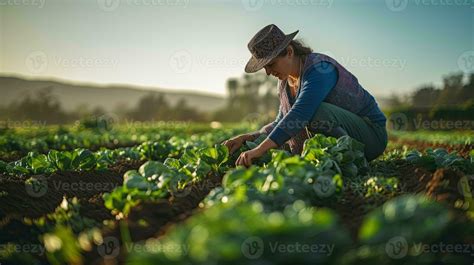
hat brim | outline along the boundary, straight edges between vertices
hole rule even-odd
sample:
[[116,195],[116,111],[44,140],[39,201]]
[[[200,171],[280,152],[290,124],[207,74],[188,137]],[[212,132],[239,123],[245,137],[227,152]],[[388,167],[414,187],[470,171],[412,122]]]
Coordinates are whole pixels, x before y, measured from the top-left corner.
[[297,34],[300,31],[298,30],[288,35],[287,34],[285,39],[280,46],[273,51],[272,54],[266,57],[262,58],[256,58],[253,56],[250,58],[245,67],[245,72],[248,73],[254,73],[260,70],[267,64],[280,54],[288,45],[294,38]]

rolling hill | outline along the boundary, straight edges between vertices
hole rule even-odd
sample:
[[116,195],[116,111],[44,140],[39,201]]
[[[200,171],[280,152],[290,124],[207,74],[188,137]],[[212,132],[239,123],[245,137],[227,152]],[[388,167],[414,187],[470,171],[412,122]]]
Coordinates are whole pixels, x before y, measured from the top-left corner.
[[27,95],[34,95],[35,92],[43,88],[49,87],[54,95],[58,98],[63,108],[67,111],[71,111],[86,106],[92,108],[100,107],[107,111],[112,111],[119,106],[122,107],[135,107],[141,98],[152,93],[160,93],[164,95],[167,100],[171,105],[175,105],[180,99],[184,99],[188,105],[195,108],[200,111],[206,112],[213,111],[225,105],[225,97],[215,95],[185,91],[173,91],[157,88],[132,86],[126,85],[111,85],[105,86],[93,84],[85,84],[53,80],[31,80],[17,77],[7,76],[0,76],[0,106],[7,106],[11,101],[20,100]]

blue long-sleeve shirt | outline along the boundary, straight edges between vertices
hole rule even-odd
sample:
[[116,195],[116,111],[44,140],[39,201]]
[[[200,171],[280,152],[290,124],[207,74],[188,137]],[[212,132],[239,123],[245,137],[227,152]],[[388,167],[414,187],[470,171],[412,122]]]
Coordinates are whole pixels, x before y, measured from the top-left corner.
[[291,110],[284,116],[280,110],[274,123],[276,125],[268,137],[278,145],[280,146],[301,131],[310,122],[320,105],[332,89],[336,84],[338,76],[336,68],[329,62],[323,61],[313,66],[305,72],[304,76],[300,77],[304,81],[299,89],[296,98],[296,102],[289,94],[290,103],[292,106]]

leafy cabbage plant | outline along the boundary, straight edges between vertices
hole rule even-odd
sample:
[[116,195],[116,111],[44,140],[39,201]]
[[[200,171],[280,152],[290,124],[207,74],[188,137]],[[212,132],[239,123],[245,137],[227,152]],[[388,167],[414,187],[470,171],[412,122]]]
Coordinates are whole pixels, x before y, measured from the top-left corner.
[[223,179],[223,188],[212,191],[210,195],[206,198],[206,204],[210,206],[216,203],[232,200],[242,202],[258,201],[262,203],[266,211],[281,210],[296,201],[300,200],[313,205],[330,200],[337,200],[342,190],[342,177],[331,170],[323,170],[310,162],[298,156],[292,156],[284,151],[274,151],[272,159],[267,167],[261,167],[253,166],[247,169],[240,167],[226,174]]
[[361,143],[349,136],[343,136],[337,139],[333,137],[327,137],[321,134],[316,134],[313,138],[306,140],[303,148],[302,157],[325,169],[330,169],[335,171],[345,177],[354,177],[360,174],[364,174],[368,168],[368,164],[364,154],[364,144]]
[[406,153],[405,159],[409,162],[426,168],[431,171],[434,171],[439,168],[451,168],[458,169],[464,172],[469,174],[474,173],[474,155],[470,155],[470,159],[466,159],[460,156],[455,152],[449,153],[443,148],[437,148],[433,150],[432,148],[427,148],[424,153],[422,153],[416,150],[412,150]]
[[24,175],[39,174],[52,173],[58,171],[83,171],[97,169],[97,159],[94,153],[86,149],[76,149],[72,151],[62,151],[50,150],[47,155],[34,152],[29,152],[28,155],[17,161],[9,163],[1,162],[0,165],[0,172],[9,174]]
[[347,253],[344,258],[344,264],[435,264],[440,262],[444,264],[466,264],[472,261],[472,257],[464,251],[441,251],[444,244],[444,250],[448,245],[454,246],[458,245],[462,250],[471,241],[474,228],[469,220],[456,220],[456,216],[442,204],[431,199],[424,195],[414,195],[410,194],[394,198],[388,201],[380,207],[366,215],[359,231],[359,240],[362,246]]
[[188,219],[186,223],[175,226],[162,238],[149,240],[139,248],[135,248],[128,257],[127,264],[254,264],[332,264],[347,250],[351,243],[351,239],[341,225],[336,215],[328,209],[316,209],[308,207],[301,201],[296,201],[280,212],[265,213],[261,204],[257,202],[246,204],[225,204],[212,207]]
[[141,166],[138,171],[134,170],[126,172],[124,176],[123,185],[114,189],[111,193],[104,194],[105,206],[114,213],[127,216],[131,208],[143,201],[151,201],[166,197],[171,194],[178,194],[189,185],[195,182],[203,179],[211,174],[219,174],[228,158],[228,152],[226,147],[221,145],[216,145],[215,147],[203,148],[197,150],[187,149],[179,159],[171,158],[166,159],[164,163],[156,161],[148,161]]

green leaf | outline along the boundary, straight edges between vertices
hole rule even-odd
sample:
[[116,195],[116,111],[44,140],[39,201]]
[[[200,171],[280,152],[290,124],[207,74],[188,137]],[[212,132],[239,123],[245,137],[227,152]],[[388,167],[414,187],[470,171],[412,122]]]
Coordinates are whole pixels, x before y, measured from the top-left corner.
[[4,162],[5,161],[0,161],[0,172],[5,173],[9,172],[8,171],[7,169],[8,167],[8,163]]
[[201,159],[210,164],[215,164],[219,165],[227,160],[228,153],[228,149],[225,146],[221,145],[217,145],[213,148],[207,148],[200,150],[199,149],[199,154],[201,157]]
[[160,162],[154,161],[149,161],[140,166],[139,171],[139,172],[143,177],[148,178],[155,174],[160,175],[163,171],[167,171],[168,169],[167,167]]
[[258,147],[258,144],[255,143],[251,141],[246,141],[245,145],[246,143],[246,145],[250,150],[255,148]]
[[171,168],[180,169],[182,166],[179,160],[174,158],[168,158],[164,161],[164,165]]
[[423,195],[404,195],[385,202],[384,205],[374,210],[367,215],[364,220],[359,234],[363,243],[370,244],[380,244],[383,246],[392,238],[396,236],[403,236],[409,242],[433,241],[434,242],[442,238],[443,232],[447,236],[449,232],[446,234],[449,223],[452,221],[453,215],[441,204]]
[[346,177],[353,178],[357,176],[358,170],[357,166],[353,163],[348,163],[350,164],[346,164],[341,167],[342,173],[344,177]]
[[249,180],[255,177],[260,176],[260,174],[258,174],[258,168],[254,166],[249,167],[251,168],[245,169],[247,168],[242,168],[240,167],[227,173],[223,178],[223,186],[227,188],[237,187],[238,186],[242,185],[248,181]]
[[148,190],[150,187],[150,183],[142,176],[138,174],[134,174],[136,175],[132,175],[125,179],[124,184],[124,186],[128,189],[133,189],[135,188],[141,190]]
[[51,163],[54,166],[58,169],[63,171],[67,171],[72,169],[72,156],[73,156],[70,152],[66,151],[62,151],[60,152],[55,150],[51,150],[48,154],[48,159]]
[[199,159],[199,157],[197,153],[196,154],[196,150],[186,149],[180,159],[180,162],[183,164],[192,164],[197,163],[197,162]]
[[79,150],[75,150],[76,154],[72,163],[72,164],[75,169],[87,170],[91,170],[95,168],[97,163],[97,161],[94,155],[91,151],[85,149],[81,149]]
[[41,154],[31,157],[31,167],[34,173],[36,174],[45,173],[50,171],[50,166],[51,166],[48,160],[46,155],[42,154]]
[[212,167],[209,164],[202,160],[199,160],[197,164],[194,165],[195,171],[194,169],[193,176],[194,177],[198,177],[202,178],[206,177],[208,173],[212,171]]

